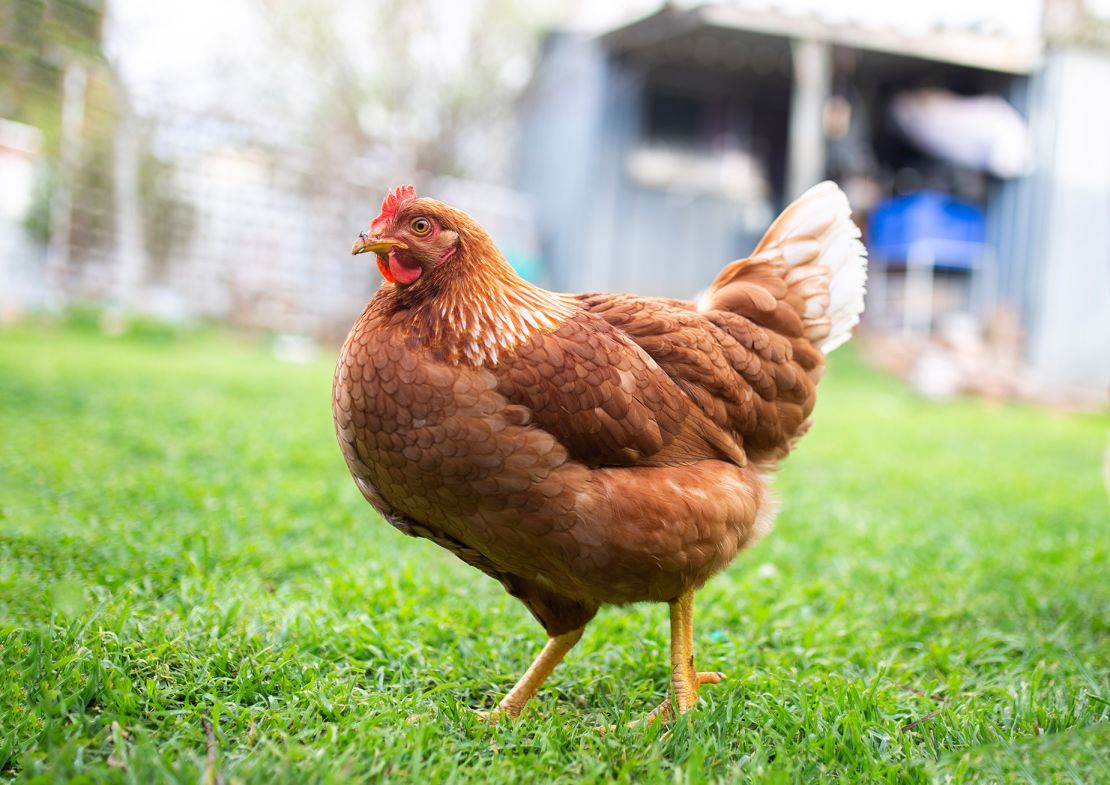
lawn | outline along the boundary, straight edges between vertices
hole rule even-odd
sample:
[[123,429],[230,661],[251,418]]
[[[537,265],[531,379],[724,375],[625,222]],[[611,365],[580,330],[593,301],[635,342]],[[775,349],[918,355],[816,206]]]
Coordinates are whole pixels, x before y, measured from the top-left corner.
[[697,595],[696,644],[700,666],[727,672],[727,683],[706,687],[694,719],[663,729],[593,730],[642,715],[662,698],[668,679],[666,609],[657,605],[603,610],[522,720],[487,727],[467,710],[492,705],[522,671],[543,640],[541,629],[497,584],[426,542],[406,538],[376,518],[349,480],[333,437],[329,406],[331,356],[303,366],[280,363],[263,348],[207,334],[181,336],[153,329],[113,339],[75,328],[27,327],[0,332],[0,778],[26,781],[291,783],[378,780],[417,782],[1110,782],[1110,582],[1106,577],[1110,511],[1100,469],[1110,419],[970,402],[928,405],[839,352],[822,388],[815,426],[775,480],[785,502],[775,531]]

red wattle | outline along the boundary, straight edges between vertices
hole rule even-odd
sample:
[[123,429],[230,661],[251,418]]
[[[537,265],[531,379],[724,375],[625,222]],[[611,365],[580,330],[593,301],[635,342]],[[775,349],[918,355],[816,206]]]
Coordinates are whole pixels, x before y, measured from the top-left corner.
[[402,284],[410,284],[416,281],[422,275],[422,269],[419,265],[409,266],[399,259],[395,252],[391,252],[389,256],[389,268],[392,275],[391,279]]
[[394,277],[388,266],[383,260],[381,256],[377,256],[377,265],[380,272],[387,282],[394,283]]

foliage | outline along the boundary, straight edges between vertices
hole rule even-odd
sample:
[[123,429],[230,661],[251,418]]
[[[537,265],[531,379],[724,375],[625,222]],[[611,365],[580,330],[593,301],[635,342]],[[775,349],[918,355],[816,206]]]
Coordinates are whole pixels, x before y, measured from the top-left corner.
[[119,120],[117,102],[120,97],[114,85],[93,76],[88,83],[80,154],[70,187],[73,201],[69,242],[71,247],[83,254],[94,248],[107,252],[114,247],[116,226],[115,137]]
[[[0,9],[0,117],[16,120],[36,127],[42,132],[44,154],[38,167],[30,206],[23,223],[31,238],[45,244],[50,237],[51,205],[58,182],[61,124],[65,71],[69,63],[80,62],[91,68],[89,93],[84,102],[88,109],[87,133],[93,140],[88,154],[79,163],[78,179],[82,182],[107,178],[110,171],[110,157],[105,157],[102,142],[110,139],[103,118],[110,115],[113,100],[111,91],[103,83],[106,66],[101,47],[101,35],[106,8],[104,0],[16,0]],[[103,216],[104,194],[97,192],[95,216]],[[78,199],[87,193],[78,190]]]
[[173,254],[188,246],[197,223],[197,207],[184,196],[184,192],[177,181],[177,170],[173,165],[155,154],[148,135],[143,137],[139,165],[137,186],[142,216],[142,234],[143,244],[150,261],[153,275],[164,276],[168,270]]
[[[545,15],[536,1],[466,0],[447,5],[429,0],[385,0],[372,4],[339,0],[266,0],[270,12],[263,17],[272,47],[283,52],[282,71],[273,75],[285,89],[257,90],[257,94],[278,96],[290,105],[276,111],[286,118],[300,116],[295,126],[307,137],[302,141],[317,159],[306,176],[333,180],[338,174],[391,182],[421,172],[471,177],[496,182],[507,176],[508,155],[514,103],[527,78]],[[312,89],[289,89],[308,82]]]
[[64,68],[68,59],[78,58],[91,62],[101,61],[100,39],[105,9],[105,0],[16,0],[0,9],[0,116],[35,125],[44,131],[49,151],[57,152]]
[[23,220],[23,227],[29,237],[40,244],[45,245],[49,242],[51,227],[51,206],[55,196],[57,185],[57,173],[55,168],[49,165],[43,165],[36,174],[29,206]]
[[467,708],[491,705],[524,667],[543,637],[531,617],[492,582],[426,542],[407,539],[374,517],[348,478],[330,429],[328,358],[309,365],[283,365],[253,348],[202,335],[106,339],[92,331],[25,329],[0,333],[0,736],[0,775],[32,782],[179,782],[300,783],[388,779],[417,782],[1091,782],[1107,780],[1104,756],[1110,737],[1106,495],[1098,472],[1109,418],[1069,416],[1017,407],[922,403],[838,353],[823,386],[817,422],[776,480],[785,503],[776,531],[698,593],[696,643],[700,665],[729,673],[726,684],[706,688],[693,720],[666,730],[620,727],[658,702],[667,681],[666,611],[657,605],[604,610],[522,720],[487,728]]
[[[104,0],[18,0],[0,14],[0,117],[10,117],[39,127],[46,142],[24,226],[32,238],[44,244],[50,240],[51,205],[58,185],[60,132],[65,64],[78,61],[88,66],[88,78],[82,105],[80,152],[69,184],[73,204],[70,243],[85,256],[92,250],[110,251],[116,241],[116,171],[114,167],[121,101],[128,101],[100,49],[105,10]],[[145,127],[137,140],[139,161],[137,186],[144,244],[156,273],[163,270],[172,249],[186,244],[195,224],[195,207],[184,199],[175,181],[173,168],[154,154],[150,129]]]

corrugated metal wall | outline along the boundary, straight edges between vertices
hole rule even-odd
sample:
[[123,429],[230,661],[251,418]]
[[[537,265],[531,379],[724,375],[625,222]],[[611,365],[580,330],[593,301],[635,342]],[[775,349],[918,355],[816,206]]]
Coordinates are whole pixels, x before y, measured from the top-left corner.
[[552,286],[565,291],[623,291],[662,296],[691,297],[707,286],[723,265],[750,252],[759,238],[744,230],[740,206],[720,199],[641,186],[631,181],[626,172],[626,156],[639,143],[643,79],[636,69],[612,62],[597,41],[563,33],[551,37],[523,110],[518,185],[533,196]]
[[1031,230],[1030,252],[1034,254],[1026,280],[1031,312],[1028,355],[1041,381],[1048,387],[1082,386],[1106,389],[1110,384],[1110,88],[1110,55],[1084,51],[1051,52],[1043,69],[1033,77],[1033,119],[1038,141],[1038,174],[1033,177],[1033,194],[1026,224]]
[[[652,295],[690,297],[706,286],[724,263],[747,254],[758,239],[741,222],[742,207],[711,197],[642,187],[626,174],[626,156],[641,142],[640,120],[644,81],[635,68],[610,60],[596,40],[564,34],[552,37],[522,115],[520,186],[533,195],[552,288],[573,291],[626,291]],[[1026,330],[1027,355],[1046,389],[1110,386],[1110,90],[1110,57],[1095,53],[1059,52],[1050,54],[1043,69],[1027,79],[1013,79],[1010,101],[1029,118],[1036,148],[1036,169],[1031,175],[993,185],[988,207],[988,240],[995,252],[992,268],[981,282],[975,305],[985,315],[995,304],[1015,304]]]

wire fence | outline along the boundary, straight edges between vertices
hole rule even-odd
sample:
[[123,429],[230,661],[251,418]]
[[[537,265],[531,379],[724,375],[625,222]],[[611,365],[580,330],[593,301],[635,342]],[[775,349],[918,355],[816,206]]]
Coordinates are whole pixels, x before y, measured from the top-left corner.
[[[367,76],[337,56],[321,61],[313,52],[332,51],[345,41],[329,28],[327,45],[311,39],[304,21],[318,11],[341,21],[342,2],[239,7],[237,46],[252,53],[221,72],[211,64],[192,73],[196,96],[179,69],[182,52],[111,52],[107,40],[136,49],[149,18],[132,6],[125,31],[102,0],[20,0],[0,12],[0,318],[8,322],[29,311],[85,305],[175,321],[216,320],[249,329],[306,334],[326,339],[341,337],[380,282],[377,270],[365,258],[352,260],[348,251],[398,177],[475,215],[525,275],[543,280],[542,263],[527,197],[497,184],[443,177],[459,144],[482,147],[472,160],[507,160],[508,152],[489,139],[506,139],[501,120],[477,123],[494,134],[471,134],[485,93],[452,98],[447,85],[428,99],[437,111],[414,116],[389,89],[398,74]],[[135,77],[134,69],[151,57],[175,77],[175,91],[159,91],[157,81]],[[415,24],[396,53],[402,66],[426,29]],[[479,81],[488,87],[499,73],[495,59]],[[505,169],[492,166],[477,176],[497,181]],[[430,128],[443,128],[442,135],[414,144]],[[401,2],[372,11],[378,14],[401,13]],[[473,36],[486,36],[486,26],[472,19]]]

